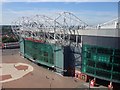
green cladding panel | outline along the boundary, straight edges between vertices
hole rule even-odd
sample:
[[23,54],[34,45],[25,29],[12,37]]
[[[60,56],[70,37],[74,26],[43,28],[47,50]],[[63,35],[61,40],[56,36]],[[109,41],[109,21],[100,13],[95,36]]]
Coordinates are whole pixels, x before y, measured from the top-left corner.
[[55,64],[57,72],[61,73],[62,75],[63,73],[64,65],[64,61],[63,48],[60,46],[55,46],[54,55],[55,60]]
[[116,82],[120,83],[120,49],[116,49],[110,48],[101,47],[85,44],[83,44],[82,51],[82,72],[87,74],[91,76],[103,79],[114,82]]
[[[63,54],[63,50],[61,46],[49,44],[42,43],[36,42],[34,42],[30,40],[23,40],[22,38],[21,42],[21,46],[20,47],[23,54],[23,50],[24,51],[24,55],[26,58],[34,60],[39,63],[43,65],[45,65],[49,67],[53,67],[54,66],[56,68],[57,72],[62,73],[63,73],[62,70],[63,72],[64,60],[63,62],[64,58],[63,60],[64,55]],[[23,49],[24,47],[24,50]]]
[[32,59],[41,64],[45,64],[44,65],[52,67],[54,64],[54,55],[53,48],[55,47],[50,46],[52,45],[40,43],[38,42],[34,42],[29,40],[25,40],[24,46],[25,48],[25,52],[24,50],[25,54],[25,58],[26,57],[30,59]]

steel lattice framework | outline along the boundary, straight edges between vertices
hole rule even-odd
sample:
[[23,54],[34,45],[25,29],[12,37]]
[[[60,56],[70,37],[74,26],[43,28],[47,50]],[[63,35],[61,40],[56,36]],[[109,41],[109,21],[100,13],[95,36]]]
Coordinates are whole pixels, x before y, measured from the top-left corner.
[[71,43],[70,38],[71,38],[70,36],[71,34],[75,34],[75,30],[76,31],[80,29],[85,29],[88,25],[72,13],[68,12],[61,12],[63,13],[59,13],[59,15],[54,19],[51,18],[45,15],[37,15],[30,17],[24,17],[17,19],[19,20],[14,21],[12,25],[12,29],[15,35],[19,38],[21,37],[26,38],[30,37],[33,38],[39,39],[49,43],[61,44],[62,45],[67,45]]
[[119,20],[120,18],[116,18],[116,19],[111,20],[104,23],[98,25],[98,29],[109,29],[107,28],[111,29],[114,28],[118,29],[119,27]]
[[[22,17],[17,20],[13,22],[12,27],[12,29],[17,38],[23,37],[24,38],[28,38],[28,37],[37,39],[42,40],[48,43],[51,43],[63,45],[67,45],[71,44],[71,35],[76,35],[76,37],[77,37],[79,30],[90,29],[103,29],[114,28],[118,28],[118,18],[115,19],[99,25],[94,27],[90,26],[72,13],[70,12],[61,12],[63,13],[58,13],[58,16],[55,18],[54,19],[49,17],[45,15],[37,15],[30,17]],[[77,44],[77,40],[76,39],[76,44]],[[75,42],[72,42],[72,44],[75,43]]]

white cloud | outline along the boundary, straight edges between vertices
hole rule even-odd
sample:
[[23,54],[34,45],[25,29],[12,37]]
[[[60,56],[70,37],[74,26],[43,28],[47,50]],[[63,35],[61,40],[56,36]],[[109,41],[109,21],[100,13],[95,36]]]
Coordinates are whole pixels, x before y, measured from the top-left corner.
[[106,11],[108,12],[102,11],[82,11],[74,13],[82,20],[83,20],[89,24],[94,25],[96,25],[100,23],[103,23],[112,19],[117,18],[117,14],[118,16],[117,12],[112,12]]
[[[11,24],[12,21],[16,20],[21,17],[25,17],[23,16],[27,17],[25,16],[29,17],[32,17],[38,14],[42,15],[40,14],[45,15],[46,15],[50,17],[55,18],[56,16],[56,12],[63,12],[60,10],[52,10],[46,9],[46,11],[43,7],[42,9],[37,9],[29,10],[19,11],[11,10],[9,9],[2,12],[2,14],[3,18],[2,16],[3,22],[1,23],[6,24]],[[51,13],[51,14],[50,15],[50,13]]]
[[[13,21],[20,17],[24,16],[31,17],[36,15],[37,14],[43,14],[48,16],[54,18],[57,16],[57,12],[64,12],[61,10],[52,10],[41,8],[42,9],[37,9],[29,10],[19,11],[9,10],[3,11],[2,16],[3,14],[3,24],[9,24]],[[115,18],[117,17],[117,12],[115,13],[116,12],[111,12],[107,11],[109,12],[101,11],[91,11],[93,10],[89,11],[87,11],[83,10],[85,11],[74,12],[72,12],[82,20],[88,23],[89,24],[95,24],[102,23]]]

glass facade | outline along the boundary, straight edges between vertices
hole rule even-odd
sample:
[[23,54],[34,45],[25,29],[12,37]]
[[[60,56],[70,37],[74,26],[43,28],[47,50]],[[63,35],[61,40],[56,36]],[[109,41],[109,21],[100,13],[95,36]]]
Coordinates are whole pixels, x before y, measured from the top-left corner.
[[93,45],[83,44],[82,51],[82,72],[94,77],[104,79],[109,81],[116,82],[120,83],[120,49],[108,48],[95,46]]
[[53,53],[54,55],[53,49],[51,45],[45,44],[43,45],[42,43],[30,41],[31,40],[25,40],[24,43],[24,53],[25,57],[29,58],[33,58],[31,59],[36,60],[36,62],[46,65],[52,67],[50,66],[54,65],[54,60]]

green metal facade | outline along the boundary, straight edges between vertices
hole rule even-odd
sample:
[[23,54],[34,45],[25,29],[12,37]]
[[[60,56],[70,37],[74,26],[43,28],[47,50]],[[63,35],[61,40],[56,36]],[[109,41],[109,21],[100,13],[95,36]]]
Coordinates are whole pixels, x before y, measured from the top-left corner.
[[107,48],[103,47],[99,47],[96,45],[83,44],[82,47],[83,45],[82,50],[82,72],[91,76],[98,78],[104,79],[109,81],[116,82],[120,83],[120,49],[109,48],[105,47]]
[[37,63],[48,66],[49,67],[53,67],[53,65],[56,69],[56,71],[62,74],[64,73],[62,72],[64,68],[64,60],[63,62],[64,58],[63,60],[64,57],[63,52],[63,48],[61,46],[57,46],[52,44],[47,44],[38,42],[34,42],[29,40],[21,39],[20,42],[20,51],[23,55],[24,57],[32,60],[35,60]]
[[55,61],[54,59],[55,63],[55,64],[57,72],[62,74],[64,73],[60,70],[64,70],[64,59],[63,50],[61,46],[55,46],[54,51],[54,57]]
[[34,42],[27,40],[25,40],[25,45],[24,43],[25,47],[25,51],[24,49],[25,55],[26,57],[31,58],[34,60],[37,60],[35,61],[45,65],[50,66],[50,67],[54,65],[54,59],[53,54],[54,54],[52,46],[47,44],[37,43],[39,42]]

